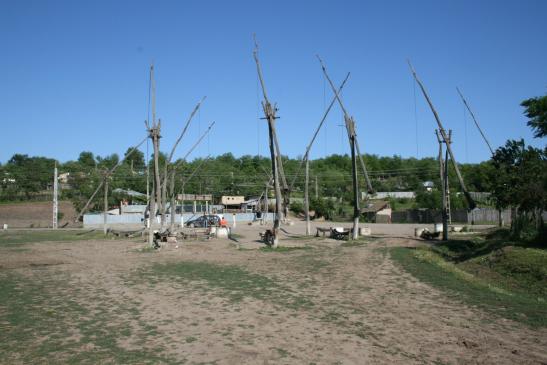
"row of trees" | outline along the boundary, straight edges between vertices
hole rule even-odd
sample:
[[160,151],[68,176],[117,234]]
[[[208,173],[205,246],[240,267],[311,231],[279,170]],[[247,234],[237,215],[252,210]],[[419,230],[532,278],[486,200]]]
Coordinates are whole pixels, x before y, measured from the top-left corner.
[[[270,158],[248,155],[235,158],[230,152],[205,161],[201,157],[183,164],[175,179],[177,192],[200,193],[209,193],[217,197],[224,195],[234,195],[257,196],[262,194],[270,178]],[[370,170],[373,186],[378,191],[422,191],[424,181],[432,181],[438,183],[438,162],[432,158],[422,159],[365,155],[364,158]],[[54,159],[15,154],[6,164],[0,166],[1,181],[0,188],[0,197],[1,201],[20,200],[31,200],[51,189],[53,177],[53,169],[56,163]],[[68,173],[68,184],[71,188],[63,190],[64,197],[72,200],[78,209],[91,194],[102,177],[102,172],[116,165],[121,158],[117,154],[101,157],[89,152],[82,152],[77,160],[63,163],[57,163],[60,173]],[[351,201],[351,158],[347,155],[332,155],[311,161],[310,168],[312,187],[311,192],[315,195],[315,180],[317,180],[317,195],[335,197]],[[121,165],[113,175],[110,183],[111,189],[121,188],[146,193],[146,160],[143,152],[135,151]],[[461,165],[464,176],[469,183],[470,189],[476,191],[489,191],[491,184],[488,178],[492,163]],[[298,196],[303,188],[303,171],[298,171],[300,159],[283,157],[286,174],[289,182],[294,181],[294,196]],[[166,156],[160,153],[159,164],[162,169]],[[451,174],[452,186],[457,187],[455,175]],[[149,165],[152,172],[154,160],[150,158]],[[365,182],[359,181],[364,188]]]
[[[527,222],[534,222],[536,229],[544,226],[540,215],[546,209],[547,171],[547,150],[525,145],[524,141],[508,140],[505,145],[497,149],[490,160],[477,164],[461,164],[460,169],[470,191],[491,192],[495,206],[501,209],[512,207],[518,215],[518,224],[522,227]],[[81,152],[77,160],[60,163],[50,158],[16,154],[5,164],[0,166],[0,201],[31,200],[48,194],[52,187],[53,169],[56,163],[61,173],[68,173],[68,189],[63,190],[64,197],[72,201],[77,209],[81,208],[97,186],[105,171],[118,163],[121,157],[116,154],[102,157],[89,152]],[[201,157],[189,162],[180,161],[183,168],[178,170],[175,179],[175,192],[212,194],[217,198],[223,195],[260,196],[270,179],[270,159],[264,157],[247,155],[239,157],[227,153],[204,161]],[[385,157],[374,155],[364,155],[374,189],[378,191],[417,191],[417,203],[419,207],[435,208],[440,206],[440,195],[438,191],[426,193],[422,183],[429,180],[439,187],[438,161],[433,158],[403,158],[399,156]],[[351,158],[347,155],[332,155],[309,162],[313,196],[317,185],[317,196],[335,197],[347,202],[351,201]],[[135,150],[113,174],[109,185],[111,189],[122,188],[146,193],[147,187],[147,163],[143,153]],[[528,125],[533,129],[535,138],[544,138],[547,134],[547,96],[523,100],[524,114],[529,118]],[[291,159],[284,156],[283,163],[289,183],[294,180],[293,196],[298,196],[303,188],[303,171],[298,171],[300,158]],[[455,194],[459,185],[452,169],[449,173],[450,186],[454,189],[452,208],[464,207],[464,202]],[[167,157],[160,153],[159,158],[160,171],[162,171]],[[123,197],[110,194],[111,204],[115,205]],[[153,172],[154,156],[149,159],[149,169]],[[102,201],[99,195],[93,205],[99,207]],[[362,179],[359,186],[364,187],[365,183]],[[317,209],[322,203],[317,201]]]

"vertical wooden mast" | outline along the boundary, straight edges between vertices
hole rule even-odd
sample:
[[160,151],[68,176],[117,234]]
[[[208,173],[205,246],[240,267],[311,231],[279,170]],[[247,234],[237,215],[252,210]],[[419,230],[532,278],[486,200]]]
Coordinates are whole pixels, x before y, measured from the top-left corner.
[[262,72],[258,56],[258,45],[255,38],[255,48],[253,54],[255,61],[258,75],[262,89],[264,99],[262,103],[265,118],[268,122],[269,142],[272,170],[272,174],[274,182],[274,187],[276,199],[276,209],[273,230],[273,239],[272,246],[277,248],[279,241],[279,234],[280,218],[283,213],[282,210],[281,199],[282,199],[280,186],[278,166],[278,160],[279,151],[276,147],[275,139],[276,141],[275,121],[277,117],[275,115],[277,108],[271,104],[268,98],[262,74]]
[[434,116],[436,121],[439,128],[439,132],[446,145],[449,154],[462,190],[466,199],[470,210],[475,208],[476,204],[469,193],[463,179],[453,152],[450,145],[448,136],[441,122],[440,118],[431,101],[426,91],[424,86],[418,77],[410,61],[408,61],[409,66],[413,76],[415,80],[418,84]]
[[319,56],[317,56],[322,68],[324,74],[331,87],[332,90],[344,114],[345,128],[346,126],[352,159],[352,174],[354,198],[354,214],[353,233],[352,238],[355,239],[358,237],[360,211],[359,204],[360,199],[359,194],[359,190],[357,174],[357,155],[359,155],[360,162],[361,162],[365,178],[369,191],[372,192],[372,188],[365,165],[360,152],[358,149],[358,145],[355,128],[355,122],[352,116],[351,118],[342,102],[338,92],[335,87],[326,70],[326,68],[323,62]]

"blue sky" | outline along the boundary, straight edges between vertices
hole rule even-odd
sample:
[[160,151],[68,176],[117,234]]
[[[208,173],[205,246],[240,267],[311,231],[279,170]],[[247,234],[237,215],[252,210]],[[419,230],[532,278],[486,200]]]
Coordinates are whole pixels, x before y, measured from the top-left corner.
[[[547,1],[514,1],[274,1],[14,1],[0,0],[0,27],[2,83],[0,89],[1,127],[0,162],[5,162],[15,153],[49,156],[64,161],[76,158],[85,149],[100,155],[123,152],[145,136],[144,121],[147,116],[149,62],[155,62],[157,90],[157,113],[163,122],[162,151],[170,149],[190,111],[203,95],[208,97],[176,155],[182,157],[211,120],[217,122],[212,134],[190,157],[231,152],[237,156],[245,154],[267,154],[267,127],[260,108],[256,70],[252,55],[254,32],[260,43],[260,55],[269,96],[279,107],[278,133],[282,152],[294,157],[302,154],[332,94],[325,83],[315,55],[320,54],[336,84],[340,82],[348,71],[352,73],[342,96],[347,108],[355,118],[362,152],[381,155],[430,156],[437,154],[434,119],[418,89],[414,99],[414,84],[405,59],[411,59],[447,128],[453,129],[455,155],[461,163],[488,160],[489,152],[458,97],[455,87],[460,86],[494,147],[511,138],[523,138],[533,145],[544,146],[544,141],[533,139],[519,104],[525,98],[542,95],[547,92]],[[350,151],[341,126],[342,114],[338,107],[333,109],[314,147],[311,158]]]

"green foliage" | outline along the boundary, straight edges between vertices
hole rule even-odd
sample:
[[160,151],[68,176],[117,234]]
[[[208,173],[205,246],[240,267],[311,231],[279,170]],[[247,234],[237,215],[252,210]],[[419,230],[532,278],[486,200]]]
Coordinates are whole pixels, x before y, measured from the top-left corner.
[[416,194],[416,199],[415,199],[417,207],[419,208],[440,209],[442,205],[442,199],[441,192],[437,190],[428,191],[424,189],[420,189]]
[[29,157],[28,155],[16,154],[1,168],[3,175],[0,181],[0,200],[7,201],[12,200],[31,200],[52,185],[53,179],[53,169],[55,164],[55,160],[43,157]]
[[92,152],[85,151],[80,153],[78,160],[79,165],[87,170],[91,169],[96,167],[96,163],[94,155]]
[[304,204],[299,201],[292,201],[290,205],[290,210],[294,213],[298,215],[304,213],[304,209],[303,205]]
[[324,217],[327,219],[332,219],[335,211],[335,207],[334,202],[330,199],[318,198],[314,198],[310,200],[310,210],[314,210],[316,218],[320,217]]
[[527,226],[527,222],[533,222],[538,232],[542,232],[543,224],[540,213],[547,208],[547,151],[524,145],[524,140],[517,141],[508,139],[505,146],[497,149],[492,159],[495,170],[495,175],[492,179],[493,197],[498,208],[515,207],[519,215],[513,222],[513,233],[518,236]]
[[[207,160],[204,164],[202,157],[188,162],[179,160],[173,162],[178,165],[175,180],[175,192],[183,191],[188,193],[211,194],[217,199],[224,195],[243,195],[247,197],[257,197],[261,195],[269,178],[271,167],[270,160],[266,157],[245,155],[236,158],[231,152]],[[378,191],[415,191],[420,189],[422,182],[428,180],[438,183],[438,162],[432,158],[417,159],[413,158],[404,159],[399,156],[381,157],[374,155],[364,155],[365,161],[371,173],[373,186]],[[318,179],[318,196],[341,198],[344,203],[333,208],[334,204],[318,202],[317,207],[322,216],[338,216],[343,219],[348,213],[347,206],[352,200],[351,161],[349,155],[333,155],[310,161],[310,185],[312,196],[314,195],[315,179]],[[40,157],[30,157],[16,154],[8,163],[0,167],[0,172],[5,177],[0,182],[0,199],[5,200],[23,199],[30,200],[39,192],[45,192],[51,196],[51,191],[45,190],[52,182],[54,161]],[[102,170],[110,168],[120,161],[120,157],[115,154],[102,157],[83,151],[76,161],[69,161],[58,165],[60,173],[70,173],[68,184],[71,189],[62,190],[62,198],[71,200],[78,211],[82,208],[102,179]],[[142,193],[146,192],[146,173],[145,156],[139,151],[134,151],[116,170],[109,182],[110,191],[117,188],[134,190]],[[479,190],[489,186],[486,180],[488,164],[479,165],[462,165],[465,180],[468,173],[471,177],[470,189]],[[287,179],[291,182],[301,162],[297,159],[290,159],[284,156],[283,161]],[[302,196],[304,180],[301,169],[294,185],[293,196]],[[90,206],[91,210],[98,211],[102,209],[102,194],[98,194]],[[159,153],[159,168],[162,173],[166,158],[165,153]],[[109,204],[113,206],[119,203],[120,196],[114,196],[109,193]],[[27,158],[44,166],[38,169],[33,165],[24,163]],[[359,174],[359,185],[363,188],[365,184],[362,174]],[[149,162],[150,173],[154,170],[153,155]],[[8,182],[16,175],[18,184]],[[457,180],[451,181],[451,186],[458,187]],[[36,171],[40,171],[39,176],[44,179],[38,182]],[[451,172],[450,178],[455,180],[455,175]],[[274,193],[270,188],[270,198]]]
[[[528,324],[532,327],[547,327],[547,304],[544,297],[538,297],[536,292],[528,290],[524,291],[512,291],[509,283],[517,282],[523,278],[511,276],[496,275],[496,280],[492,281],[494,271],[486,265],[479,271],[473,272],[464,263],[458,264],[447,261],[427,247],[415,249],[399,247],[390,250],[391,257],[416,278],[443,290],[451,297],[473,306],[478,306],[499,316]],[[516,258],[517,266],[522,263],[522,258]],[[510,267],[515,267],[511,262],[505,261]],[[536,268],[535,264],[525,259],[530,264]],[[544,259],[538,260],[544,265]],[[525,285],[525,281],[521,281],[520,285]],[[535,283],[542,285],[537,279]]]
[[521,104],[525,109],[524,113],[529,120],[527,124],[534,132],[534,138],[544,138],[547,134],[547,94],[546,96],[531,98],[523,101]]
[[124,164],[131,168],[132,167],[134,172],[135,171],[143,171],[145,168],[145,160],[144,153],[138,150],[133,151],[129,156],[127,155],[132,149],[133,148],[128,148],[124,155],[126,157],[124,161]]

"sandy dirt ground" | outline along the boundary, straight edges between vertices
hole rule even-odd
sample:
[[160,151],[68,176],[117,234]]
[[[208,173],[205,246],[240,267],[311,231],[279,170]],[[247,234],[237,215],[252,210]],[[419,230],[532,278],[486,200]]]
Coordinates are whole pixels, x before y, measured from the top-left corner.
[[[412,237],[414,225],[370,225],[376,238],[363,246],[346,247],[339,241],[320,238],[301,239],[292,235],[304,232],[303,222],[283,227],[288,232],[281,244],[287,246],[307,246],[311,248],[284,252],[266,252],[256,249],[264,246],[256,240],[261,226],[240,225],[233,230],[235,239],[218,239],[171,244],[158,252],[144,253],[139,251],[145,244],[140,240],[63,242],[28,244],[25,250],[4,252],[0,256],[0,273],[10,271],[30,278],[45,277],[65,283],[65,294],[87,308],[109,316],[109,326],[124,326],[131,329],[116,337],[116,345],[123,349],[141,349],[159,352],[175,362],[185,363],[252,364],[374,364],[378,363],[493,364],[547,364],[547,329],[536,330],[465,305],[457,299],[418,281],[392,261],[385,247],[421,245],[425,243]],[[152,281],[154,264],[207,263],[215,267],[237,267],[270,288],[256,287],[236,291],[195,275],[185,280],[161,276]],[[82,334],[75,324],[67,323],[66,336],[81,340]],[[63,360],[63,352],[54,354],[54,362]],[[4,354],[16,364],[18,358],[12,354]],[[96,345],[90,340],[84,345],[88,350]],[[240,298],[234,300],[233,294],[242,293]],[[324,227],[333,224],[317,223]]]
[[[6,224],[10,227],[17,228],[40,228],[38,227],[46,228],[52,226],[53,205],[52,202],[32,202],[30,203],[22,203],[0,204],[0,225]],[[59,227],[68,223],[73,225],[72,222],[77,214],[73,207],[72,203],[68,201],[59,201],[59,212],[62,213],[62,217],[59,221]]]

